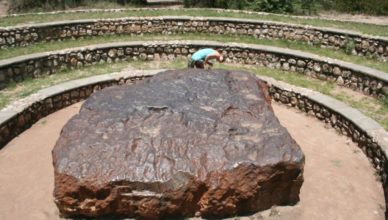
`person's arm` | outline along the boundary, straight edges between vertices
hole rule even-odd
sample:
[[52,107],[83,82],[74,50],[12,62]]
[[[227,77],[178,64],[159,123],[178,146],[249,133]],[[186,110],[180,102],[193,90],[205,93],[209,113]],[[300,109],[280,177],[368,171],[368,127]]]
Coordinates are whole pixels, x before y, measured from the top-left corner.
[[213,66],[213,63],[212,63],[208,60],[215,59],[217,60],[219,56],[218,54],[211,54],[212,55],[208,55],[206,58],[204,63],[209,65],[212,66]]

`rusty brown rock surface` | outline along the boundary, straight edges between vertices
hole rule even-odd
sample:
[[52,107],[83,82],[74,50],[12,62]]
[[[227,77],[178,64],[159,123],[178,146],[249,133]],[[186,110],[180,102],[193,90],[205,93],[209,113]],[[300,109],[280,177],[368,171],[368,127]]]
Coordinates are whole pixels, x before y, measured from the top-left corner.
[[68,217],[87,216],[91,217],[106,216],[120,216],[151,219],[194,216],[199,214],[204,217],[225,217],[254,212],[269,208],[273,205],[291,205],[299,202],[299,193],[303,180],[304,154],[285,128],[281,126],[272,109],[266,85],[249,73],[220,70],[194,70],[167,71],[134,85],[108,88],[94,94],[83,104],[79,114],[73,117],[64,127],[53,151],[53,157],[55,172],[55,201],[62,216]]

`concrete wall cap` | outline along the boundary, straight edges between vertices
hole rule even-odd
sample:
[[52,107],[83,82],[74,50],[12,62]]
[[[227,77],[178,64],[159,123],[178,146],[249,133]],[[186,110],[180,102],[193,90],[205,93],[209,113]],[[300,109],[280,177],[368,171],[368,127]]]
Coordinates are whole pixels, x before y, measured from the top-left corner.
[[320,27],[309,25],[303,25],[280,22],[272,21],[268,20],[250,19],[239,18],[217,17],[209,17],[177,16],[153,16],[149,17],[125,17],[117,18],[95,19],[82,19],[78,20],[58,21],[43,23],[22,25],[10,26],[0,28],[0,31],[10,31],[14,29],[31,28],[43,28],[53,26],[62,26],[78,24],[90,24],[102,22],[121,21],[130,21],[149,20],[182,21],[198,21],[221,22],[244,23],[256,24],[271,25],[275,25],[279,26],[299,28],[309,30],[326,32],[336,34],[346,35],[356,37],[365,38],[373,40],[378,40],[388,42],[388,38],[386,37],[369,35],[354,31],[327,27]]
[[0,67],[5,67],[12,64],[32,60],[38,59],[54,55],[71,53],[72,52],[95,50],[135,46],[145,46],[174,45],[182,45],[204,47],[223,47],[228,48],[233,47],[246,48],[273,53],[282,54],[297,57],[304,59],[311,59],[320,62],[332,64],[352,70],[352,71],[367,75],[385,82],[388,82],[388,73],[367,67],[347,62],[320,56],[305,52],[283,48],[269,46],[237,43],[225,43],[214,41],[201,41],[197,40],[193,41],[187,40],[177,40],[173,41],[143,41],[121,42],[99,44],[54,51],[32,54],[6,59],[0,61]]
[[[157,11],[166,10],[166,8],[114,8],[112,9],[88,9],[66,10],[59,11],[43,12],[27,13],[9,14],[3,17],[16,17],[30,15],[50,15],[61,14],[80,13],[103,12],[108,12],[141,11]],[[227,9],[207,8],[206,10],[210,10],[216,12],[231,12],[240,14],[269,15],[273,15],[281,17],[293,18],[304,19],[306,20],[311,19],[318,19],[330,21],[336,21],[345,22],[343,20],[331,18],[325,18],[314,16],[301,16],[293,15],[279,14],[264,12],[258,12],[245,10]],[[370,25],[370,23],[363,22],[357,21],[345,21],[346,22],[366,24]],[[175,8],[168,8],[167,10],[185,10],[187,9]],[[204,10],[203,8],[191,8],[188,10]],[[385,24],[374,24],[380,26],[388,26]]]
[[[114,8],[110,9],[85,9],[69,10],[61,11],[41,12],[29,13],[9,14],[4,17],[16,17],[30,15],[45,15],[79,13],[103,12],[112,12],[135,11],[156,11],[165,10],[165,8]],[[241,14],[267,15],[273,15],[281,17],[287,17],[303,19],[307,20],[310,19],[318,19],[330,21],[339,21],[343,22],[343,20],[330,18],[325,18],[314,16],[308,16],[286,15],[279,14],[264,12],[260,12],[244,10],[228,9],[207,8],[206,10],[209,10],[217,12],[231,12]],[[344,21],[347,22],[366,24],[371,24],[369,23],[361,22],[357,21]],[[186,10],[179,8],[168,8],[168,10]],[[202,8],[190,8],[190,10],[205,10]],[[388,26],[385,24],[374,24],[381,26]]]
[[17,116],[18,112],[10,110],[1,110],[0,113],[0,127],[10,120],[11,119],[16,116]]

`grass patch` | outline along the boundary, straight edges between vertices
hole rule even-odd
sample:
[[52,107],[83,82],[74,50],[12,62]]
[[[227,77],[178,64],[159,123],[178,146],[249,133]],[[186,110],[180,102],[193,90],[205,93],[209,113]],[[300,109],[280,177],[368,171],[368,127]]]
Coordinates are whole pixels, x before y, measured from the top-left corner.
[[44,76],[38,79],[33,79],[31,78],[17,84],[13,83],[6,88],[1,91],[0,96],[0,109],[3,108],[10,103],[17,100],[28,96],[42,89],[61,83],[72,80],[98,75],[120,71],[129,65],[128,62],[117,62],[119,63],[107,64],[98,64],[94,66],[86,67],[82,69],[72,70],[65,70],[53,75]]
[[11,48],[3,50],[0,50],[0,59],[4,59],[12,57],[34,53],[58,50],[68,48],[85,46],[93,44],[105,43],[110,42],[150,40],[204,40],[202,39],[224,42],[235,42],[266,45],[292,49],[299,50],[312,53],[323,56],[341,60],[366,66],[383,71],[388,72],[388,62],[380,62],[374,59],[346,54],[343,50],[334,50],[326,48],[322,48],[317,46],[312,46],[302,42],[292,42],[284,40],[278,40],[258,39],[250,36],[232,35],[224,35],[196,33],[190,33],[188,34],[165,35],[153,34],[146,34],[142,36],[129,36],[125,35],[117,36],[94,37],[75,40],[66,40],[59,42],[55,42],[39,43],[26,47]]
[[136,61],[132,61],[130,62],[131,66],[135,68],[140,70],[159,69],[183,69],[187,67],[187,60],[182,58],[178,58],[173,61],[167,61],[159,62],[155,61],[147,62],[138,60]]
[[40,23],[50,21],[74,20],[83,19],[102,19],[107,18],[134,17],[161,16],[194,16],[217,17],[239,18],[243,18],[261,20],[266,20],[289,23],[315,26],[328,27],[351,30],[367,34],[383,36],[388,36],[388,26],[383,26],[351,22],[333,21],[318,19],[305,19],[281,15],[273,15],[247,14],[239,12],[224,12],[208,9],[180,9],[178,10],[166,9],[165,9],[151,11],[147,10],[115,12],[85,12],[65,13],[61,13],[53,15],[29,15],[13,17],[5,17],[0,20],[0,26],[10,26],[22,24]]

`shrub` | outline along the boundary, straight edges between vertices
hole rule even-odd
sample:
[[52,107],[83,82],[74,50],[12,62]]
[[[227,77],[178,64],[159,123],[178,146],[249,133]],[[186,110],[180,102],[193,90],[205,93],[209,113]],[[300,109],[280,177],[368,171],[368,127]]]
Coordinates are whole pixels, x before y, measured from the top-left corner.
[[315,11],[315,0],[238,0],[240,1],[232,0],[183,0],[184,6],[187,7],[210,7],[230,9],[246,9],[255,11],[259,11],[279,13],[291,13],[296,11],[310,14]]
[[312,14],[316,13],[317,9],[318,8],[326,10],[333,10],[350,13],[362,13],[382,15],[388,15],[388,0],[183,0],[185,7],[209,7],[224,8],[247,9],[258,11],[281,13],[295,13]]
[[257,11],[276,12],[281,12],[279,13],[288,12],[293,12],[293,7],[292,0],[238,0],[240,1],[232,0],[184,0],[183,2],[185,7],[211,7],[231,9],[249,9]]
[[185,7],[215,7],[215,1],[213,0],[184,0],[183,3]]
[[362,13],[380,15],[388,15],[388,1],[386,0],[317,0],[319,5],[321,5],[324,9],[329,10],[334,10],[342,12],[351,13]]
[[354,40],[348,37],[346,37],[344,45],[344,49],[346,54],[351,55],[352,53],[355,49],[355,44]]
[[293,5],[291,0],[248,0],[248,4],[250,9],[257,11],[272,12],[283,13],[287,12],[288,13],[293,12]]
[[303,14],[312,14],[316,13],[316,1],[314,0],[301,0],[301,9]]

